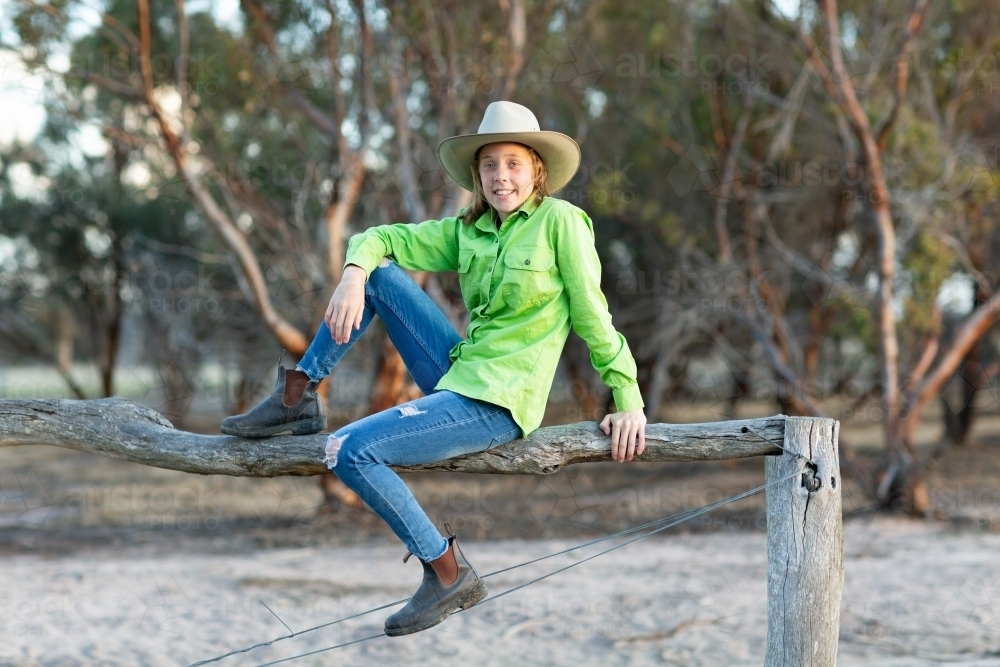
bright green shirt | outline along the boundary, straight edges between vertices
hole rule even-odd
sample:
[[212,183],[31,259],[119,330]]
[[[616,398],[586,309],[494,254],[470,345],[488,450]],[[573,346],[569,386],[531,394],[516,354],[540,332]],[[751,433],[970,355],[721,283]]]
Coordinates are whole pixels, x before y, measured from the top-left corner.
[[463,300],[472,315],[465,336],[450,352],[451,367],[434,387],[508,407],[525,437],[541,424],[554,375],[571,327],[588,344],[591,362],[605,384],[610,387],[619,412],[645,407],[637,383],[637,367],[624,336],[615,330],[601,286],[601,269],[591,220],[583,210],[566,201],[547,196],[537,207],[532,196],[497,228],[490,208],[472,225],[464,225],[458,216],[412,224],[402,223],[375,226],[350,238],[344,264],[358,264],[369,276],[385,256],[392,256],[398,265],[409,270],[458,271]]

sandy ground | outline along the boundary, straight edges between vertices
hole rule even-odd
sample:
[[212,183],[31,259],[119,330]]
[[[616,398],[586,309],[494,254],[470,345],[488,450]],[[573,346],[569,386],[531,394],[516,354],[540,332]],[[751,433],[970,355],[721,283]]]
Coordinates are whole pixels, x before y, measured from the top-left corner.
[[[6,556],[0,573],[2,642],[1,665],[182,665],[287,634],[276,615],[295,632],[406,596],[419,579],[419,564],[399,562],[403,550],[393,545],[258,550],[239,555],[183,554],[162,555],[140,547],[70,557]],[[761,665],[766,639],[766,540],[762,531],[675,534],[634,544],[493,602],[486,601],[431,630],[405,638],[384,638],[287,663],[306,665]],[[839,664],[847,666],[1000,665],[1000,562],[1000,534],[954,530],[938,524],[878,517],[846,524],[845,586]],[[377,633],[388,610],[220,661],[222,665],[256,665]],[[569,546],[565,540],[503,541],[466,544],[467,555],[483,573]],[[576,556],[564,556],[487,580],[494,594],[594,552],[592,547]]]

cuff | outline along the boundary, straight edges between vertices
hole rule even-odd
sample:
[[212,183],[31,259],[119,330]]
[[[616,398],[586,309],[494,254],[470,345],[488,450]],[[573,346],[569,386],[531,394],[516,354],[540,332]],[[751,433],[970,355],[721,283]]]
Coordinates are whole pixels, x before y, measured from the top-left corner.
[[643,408],[644,404],[641,393],[637,384],[633,384],[611,389],[618,413],[636,409]]
[[373,270],[378,266],[383,259],[386,250],[384,244],[371,234],[370,229],[365,232],[352,236],[349,241],[343,267],[344,270],[350,264],[354,264],[364,269],[366,273],[365,283],[367,283]]
[[347,266],[352,264],[360,267],[366,272],[365,283],[367,283],[372,271],[381,262],[382,258],[370,258],[359,253],[356,253],[346,259],[342,271],[342,275],[346,270]]

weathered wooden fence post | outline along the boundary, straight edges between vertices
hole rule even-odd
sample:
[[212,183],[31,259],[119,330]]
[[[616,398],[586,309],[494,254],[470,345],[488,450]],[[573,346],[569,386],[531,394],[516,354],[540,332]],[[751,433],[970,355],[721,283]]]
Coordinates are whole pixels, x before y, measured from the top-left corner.
[[798,469],[805,473],[766,489],[766,504],[768,539],[768,629],[765,667],[835,667],[838,646],[840,611],[844,577],[840,471],[838,453],[839,421],[822,418],[787,417],[783,447],[790,452],[799,453],[813,462],[814,466],[787,453],[766,457],[766,481],[771,482],[793,474]]

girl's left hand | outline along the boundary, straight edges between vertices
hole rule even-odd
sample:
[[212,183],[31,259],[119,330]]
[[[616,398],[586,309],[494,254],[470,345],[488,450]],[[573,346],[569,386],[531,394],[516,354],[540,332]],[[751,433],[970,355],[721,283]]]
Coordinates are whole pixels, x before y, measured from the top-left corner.
[[606,435],[611,435],[612,443],[612,459],[619,462],[630,461],[636,456],[641,455],[645,447],[645,438],[644,429],[647,421],[642,408],[623,412],[607,414],[600,425]]

